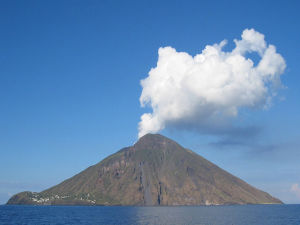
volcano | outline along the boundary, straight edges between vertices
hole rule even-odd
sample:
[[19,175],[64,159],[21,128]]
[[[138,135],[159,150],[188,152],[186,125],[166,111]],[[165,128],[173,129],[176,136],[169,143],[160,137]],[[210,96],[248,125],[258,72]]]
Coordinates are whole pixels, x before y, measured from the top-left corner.
[[159,134],[147,134],[139,139],[133,146],[124,148],[85,170],[55,186],[41,192],[22,192],[11,197],[6,204],[54,205],[131,205],[146,206],[167,205],[171,206],[180,205],[212,205],[235,204],[282,204],[280,200],[273,197],[267,193],[259,190],[233,175],[225,171],[209,161],[192,151],[181,146],[174,141]]

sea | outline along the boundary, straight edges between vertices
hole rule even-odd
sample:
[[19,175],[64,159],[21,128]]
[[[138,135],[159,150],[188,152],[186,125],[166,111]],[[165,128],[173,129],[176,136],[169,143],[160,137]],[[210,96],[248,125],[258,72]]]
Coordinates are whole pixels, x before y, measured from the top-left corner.
[[73,225],[77,224],[90,225],[95,225],[99,224],[108,225],[201,225],[300,225],[300,205],[238,205],[216,206],[189,206],[167,207],[151,207],[97,206],[32,206],[10,205],[0,205],[0,225],[46,225],[50,224],[65,225]]

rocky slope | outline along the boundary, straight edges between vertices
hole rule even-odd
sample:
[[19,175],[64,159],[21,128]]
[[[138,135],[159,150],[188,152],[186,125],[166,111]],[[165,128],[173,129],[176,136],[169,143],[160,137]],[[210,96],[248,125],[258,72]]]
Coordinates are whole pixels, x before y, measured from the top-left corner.
[[67,180],[57,185],[39,193],[29,192],[24,192],[14,195],[6,204],[66,205],[197,205],[240,204],[280,204],[282,202],[268,194],[255,188],[238,178],[232,175],[193,152],[184,148],[175,142],[163,136],[156,134],[148,134],[143,137],[133,146],[125,148]]

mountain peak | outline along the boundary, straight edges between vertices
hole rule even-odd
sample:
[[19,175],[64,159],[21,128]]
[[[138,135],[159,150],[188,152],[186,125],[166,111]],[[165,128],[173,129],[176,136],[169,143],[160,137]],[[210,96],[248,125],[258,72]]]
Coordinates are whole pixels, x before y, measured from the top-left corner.
[[159,142],[167,140],[171,140],[170,139],[160,134],[155,134],[150,133],[146,134],[140,138],[139,138],[138,142],[152,141]]
[[165,149],[178,148],[178,147],[182,148],[179,144],[172,140],[160,134],[154,134],[148,133],[140,138],[137,143],[133,146],[135,149],[144,149],[142,150],[151,149],[157,149],[155,150]]

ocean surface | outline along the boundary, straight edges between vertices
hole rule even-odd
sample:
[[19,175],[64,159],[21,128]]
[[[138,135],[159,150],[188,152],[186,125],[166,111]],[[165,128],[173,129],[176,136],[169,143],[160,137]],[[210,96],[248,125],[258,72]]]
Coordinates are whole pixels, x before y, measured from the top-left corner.
[[215,206],[159,207],[116,207],[94,206],[18,206],[0,205],[0,224],[7,224],[17,225],[22,224],[30,225],[65,224],[72,225],[76,224],[93,225],[101,224],[108,225],[176,225],[300,225],[300,205],[247,205]]

